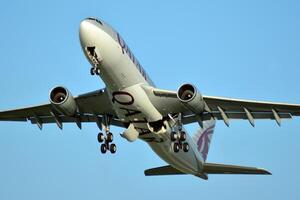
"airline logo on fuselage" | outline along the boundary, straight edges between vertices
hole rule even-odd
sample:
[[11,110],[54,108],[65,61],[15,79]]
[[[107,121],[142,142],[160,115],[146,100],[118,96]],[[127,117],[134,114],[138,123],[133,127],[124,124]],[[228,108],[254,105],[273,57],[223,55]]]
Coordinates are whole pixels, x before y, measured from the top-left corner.
[[147,75],[145,71],[139,62],[135,57],[119,34],[118,32],[117,34],[118,42],[120,45],[122,49],[122,52],[123,54],[126,53],[130,59],[135,65],[137,69],[138,69],[141,74],[145,79],[147,82]]

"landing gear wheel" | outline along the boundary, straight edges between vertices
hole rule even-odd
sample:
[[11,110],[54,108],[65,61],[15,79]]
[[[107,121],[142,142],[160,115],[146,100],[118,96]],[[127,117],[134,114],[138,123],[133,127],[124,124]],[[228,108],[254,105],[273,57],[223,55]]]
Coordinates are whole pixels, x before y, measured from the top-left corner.
[[176,141],[178,136],[176,132],[172,131],[170,137],[172,142],[173,140],[173,142]]
[[99,68],[95,68],[94,70],[96,75],[100,75],[100,69]]
[[180,135],[179,137],[180,141],[185,141],[187,136],[186,137],[186,132],[182,131],[181,130]]
[[109,148],[111,153],[113,154],[116,153],[116,149],[117,151],[116,146],[115,144],[110,144],[110,148]]
[[100,149],[102,154],[105,154],[107,150],[107,148],[106,144],[101,144],[101,148]]
[[183,146],[182,147],[184,152],[188,152],[189,150],[189,144],[187,143],[183,143]]
[[107,139],[106,137],[107,142],[112,142],[113,140],[113,134],[109,132],[107,135]]
[[95,75],[95,71],[93,67],[90,69],[90,74],[93,75]]
[[175,153],[179,152],[180,148],[179,143],[173,143],[173,150]]
[[97,137],[99,143],[102,143],[105,139],[104,134],[100,132]]

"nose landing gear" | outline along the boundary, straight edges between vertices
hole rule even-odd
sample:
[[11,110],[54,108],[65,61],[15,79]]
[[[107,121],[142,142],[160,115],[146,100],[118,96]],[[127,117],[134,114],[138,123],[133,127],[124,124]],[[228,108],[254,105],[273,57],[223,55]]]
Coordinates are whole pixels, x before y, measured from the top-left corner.
[[85,48],[86,53],[90,61],[92,62],[93,66],[92,68],[91,66],[90,73],[92,75],[100,75],[100,70],[99,66],[102,60],[101,55],[100,57],[99,49],[98,49],[94,46],[89,46]]

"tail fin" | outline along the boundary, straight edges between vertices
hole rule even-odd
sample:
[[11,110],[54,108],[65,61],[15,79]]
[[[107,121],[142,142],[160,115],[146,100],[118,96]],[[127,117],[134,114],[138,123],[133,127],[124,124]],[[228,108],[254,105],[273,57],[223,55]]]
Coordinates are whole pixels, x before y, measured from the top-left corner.
[[203,128],[200,128],[197,132],[193,137],[194,142],[196,143],[198,151],[200,152],[205,162],[206,160],[209,149],[210,144],[214,130],[216,121],[213,119],[206,121],[203,122]]

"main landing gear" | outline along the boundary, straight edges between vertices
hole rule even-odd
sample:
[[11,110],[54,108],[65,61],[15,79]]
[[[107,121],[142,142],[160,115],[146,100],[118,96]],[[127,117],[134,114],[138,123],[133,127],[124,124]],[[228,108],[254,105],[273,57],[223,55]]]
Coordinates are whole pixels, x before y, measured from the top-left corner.
[[113,134],[109,131],[110,123],[110,118],[106,116],[104,116],[102,121],[105,123],[102,123],[102,130],[104,130],[104,133],[100,132],[97,137],[99,143],[101,144],[100,149],[101,153],[104,154],[108,151],[109,151],[113,154],[116,153],[117,148],[115,144],[111,142],[113,142]]
[[173,131],[171,133],[171,141],[173,142],[172,144],[173,150],[175,153],[179,152],[180,148],[181,149],[185,152],[188,152],[189,150],[189,145],[186,141],[185,143],[187,137],[186,132],[182,130],[181,130],[177,132]]
[[171,115],[169,115],[171,119],[172,119],[174,123],[173,126],[175,127],[171,133],[170,136],[170,138],[172,142],[172,148],[175,153],[178,153],[181,148],[184,152],[188,152],[189,150],[189,145],[186,141],[187,137],[187,133],[183,130],[182,131],[182,126],[181,113],[179,113],[175,120]]

